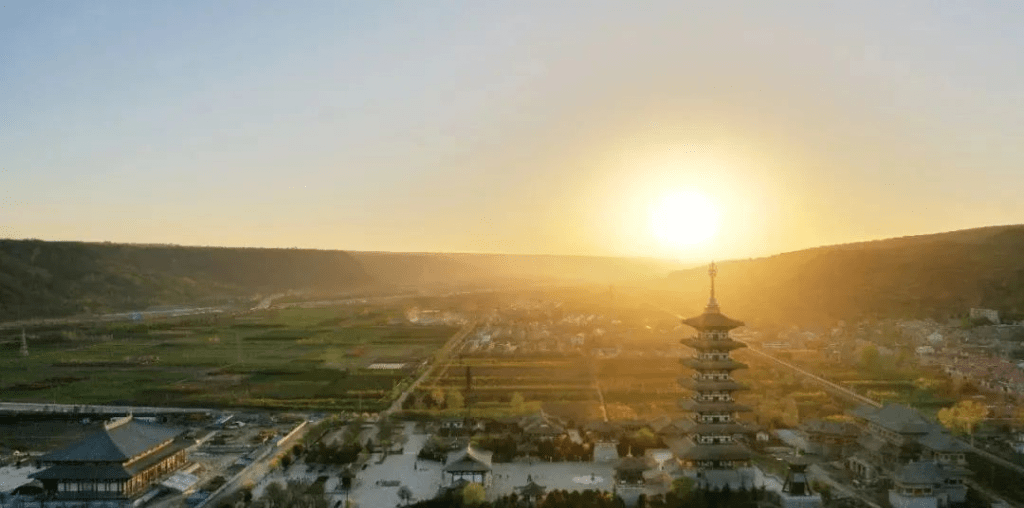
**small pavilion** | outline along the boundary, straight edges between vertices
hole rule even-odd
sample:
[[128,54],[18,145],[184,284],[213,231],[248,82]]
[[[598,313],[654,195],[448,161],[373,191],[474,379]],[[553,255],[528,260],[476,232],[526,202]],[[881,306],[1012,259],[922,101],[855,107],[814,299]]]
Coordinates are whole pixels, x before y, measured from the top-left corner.
[[546,487],[539,485],[533,480],[532,475],[528,475],[526,485],[516,488],[519,492],[519,494],[533,506],[540,503],[546,493]]
[[492,452],[475,449],[469,444],[465,449],[453,455],[444,468],[444,472],[448,484],[454,484],[462,480],[475,483],[480,483],[486,487],[490,485],[492,468]]

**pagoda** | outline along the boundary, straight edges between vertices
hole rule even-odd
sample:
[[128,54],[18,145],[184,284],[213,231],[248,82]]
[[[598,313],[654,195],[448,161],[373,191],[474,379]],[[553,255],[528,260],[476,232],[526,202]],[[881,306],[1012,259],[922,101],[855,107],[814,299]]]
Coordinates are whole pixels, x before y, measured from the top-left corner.
[[678,456],[684,467],[701,471],[718,470],[733,470],[750,465],[750,452],[746,446],[734,440],[734,435],[750,431],[746,425],[737,420],[737,413],[749,412],[750,408],[736,403],[733,393],[748,388],[732,379],[732,372],[747,366],[730,358],[730,352],[746,345],[730,338],[729,331],[744,325],[741,321],[733,320],[722,314],[715,297],[715,279],[717,268],[713,262],[708,269],[711,282],[710,299],[703,314],[681,321],[699,332],[696,337],[682,339],[681,343],[695,350],[695,355],[681,360],[681,364],[694,371],[693,375],[679,378],[679,385],[693,392],[692,397],[680,400],[680,407],[693,415],[684,425],[686,440]]

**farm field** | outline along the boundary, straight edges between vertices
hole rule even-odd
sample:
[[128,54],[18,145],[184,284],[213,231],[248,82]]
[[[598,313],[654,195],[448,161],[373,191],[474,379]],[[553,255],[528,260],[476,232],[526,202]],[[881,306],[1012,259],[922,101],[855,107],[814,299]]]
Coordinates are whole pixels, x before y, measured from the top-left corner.
[[[465,393],[467,367],[471,375],[473,414],[503,416],[541,410],[576,421],[602,420],[606,412],[609,419],[618,420],[678,415],[677,402],[686,393],[678,387],[676,380],[682,373],[677,357],[651,357],[595,358],[580,354],[537,354],[516,356],[490,355],[467,355],[454,360],[446,370],[437,373],[419,388],[406,406],[406,410],[463,414],[456,408],[447,407],[444,395],[454,391]],[[512,397],[517,394],[526,403],[515,409]],[[599,388],[605,400],[603,409]]]
[[[0,391],[4,400],[88,404],[105,403],[176,406],[375,411],[382,409],[446,340],[459,330],[455,327],[396,324],[401,309],[366,309],[350,306],[309,309],[301,308],[263,311],[244,315],[188,320],[95,325],[90,327],[41,329],[28,331],[29,355],[20,355],[20,335],[7,334],[0,341]],[[404,364],[404,368],[391,370],[367,368],[376,362]]]
[[[405,409],[411,413],[445,413],[453,415],[466,414],[460,405],[452,406],[444,397],[453,392],[465,393],[467,367],[472,377],[471,405],[473,414],[498,417],[537,411],[541,409],[558,415],[573,415],[576,419],[597,418],[601,414],[599,400],[587,358],[576,355],[551,355],[538,354],[513,356],[467,355],[452,360],[447,369],[439,369],[407,401]],[[517,393],[525,403],[520,407],[512,407],[512,398]]]

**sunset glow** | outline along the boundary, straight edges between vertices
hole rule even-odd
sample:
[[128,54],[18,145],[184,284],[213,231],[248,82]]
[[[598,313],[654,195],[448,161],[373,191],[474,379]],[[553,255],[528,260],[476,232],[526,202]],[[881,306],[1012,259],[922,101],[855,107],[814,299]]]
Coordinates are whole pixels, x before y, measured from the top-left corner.
[[680,192],[666,195],[650,208],[650,225],[652,234],[666,246],[672,248],[680,248],[702,244],[713,238],[718,231],[719,214],[714,204],[706,196],[692,192]]

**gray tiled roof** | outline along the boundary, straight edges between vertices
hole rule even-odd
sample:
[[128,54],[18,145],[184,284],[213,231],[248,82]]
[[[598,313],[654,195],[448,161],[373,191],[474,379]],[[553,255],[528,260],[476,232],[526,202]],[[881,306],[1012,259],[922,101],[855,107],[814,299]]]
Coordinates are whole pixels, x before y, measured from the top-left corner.
[[816,419],[809,419],[800,424],[800,428],[805,432],[809,433],[826,434],[851,437],[859,436],[860,431],[855,425],[845,422]]
[[937,424],[933,423],[916,410],[901,404],[887,404],[881,408],[875,408],[868,406],[862,406],[851,412],[854,416],[864,419],[898,433],[905,434],[926,434],[939,428]]
[[918,440],[921,445],[931,450],[941,452],[969,452],[972,448],[962,441],[955,438],[948,434],[943,432],[934,431]]
[[931,461],[921,461],[908,463],[897,470],[893,478],[896,483],[906,485],[940,484],[947,478],[957,478],[970,475],[970,471],[964,468],[956,466],[948,466]]
[[469,446],[452,459],[444,468],[444,472],[476,472],[491,471],[492,456],[491,452],[475,449],[471,446]]
[[705,311],[703,314],[683,320],[683,323],[699,330],[713,329],[722,330],[727,330],[739,327],[744,326],[744,322],[731,319],[719,312],[709,311]]
[[51,452],[41,457],[41,462],[123,462],[178,436],[183,431],[156,424],[131,419],[122,423],[106,427],[63,449]]
[[115,464],[95,465],[97,464],[83,465],[61,464],[46,469],[38,472],[31,475],[31,477],[42,480],[50,479],[61,480],[122,480],[129,479],[133,476],[119,465]]

